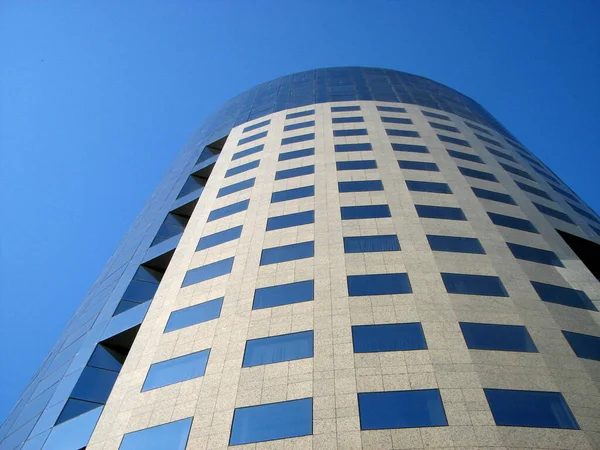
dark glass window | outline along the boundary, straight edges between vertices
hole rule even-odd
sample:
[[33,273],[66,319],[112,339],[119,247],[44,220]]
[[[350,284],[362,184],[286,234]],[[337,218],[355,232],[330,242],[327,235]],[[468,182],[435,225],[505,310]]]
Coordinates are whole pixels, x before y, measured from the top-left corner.
[[438,172],[439,169],[436,163],[431,162],[413,161],[403,160],[399,160],[398,163],[400,168],[410,170],[433,171]]
[[458,166],[458,168],[462,175],[465,176],[478,179],[495,182],[499,182],[498,181],[495,176],[491,173],[463,167]]
[[310,165],[306,166],[301,167],[282,170],[277,171],[275,175],[275,180],[278,180],[291,178],[310,174],[314,174],[314,165]]
[[232,168],[226,171],[225,178],[239,174],[253,169],[258,167],[260,163],[260,160],[257,160]]
[[197,245],[196,250],[197,251],[205,249],[219,245],[223,243],[231,241],[239,238],[241,234],[243,226],[238,226],[226,230],[202,237]]
[[485,254],[485,252],[478,239],[466,237],[460,237],[436,235],[426,235],[430,246],[433,251],[455,252],[460,253]]
[[196,268],[187,271],[182,284],[183,287],[195,284],[230,273],[233,265],[234,258],[232,257]]
[[496,150],[492,148],[486,147],[487,150],[492,154],[498,157],[517,163],[517,161],[510,155],[500,151]]
[[273,192],[271,198],[271,203],[274,203],[314,196],[314,186],[306,186],[304,187],[294,188],[286,190]]
[[392,147],[394,151],[408,152],[415,153],[429,153],[427,147],[420,145],[408,144],[396,143],[392,143]]
[[491,135],[493,135],[487,130],[479,126],[465,121],[465,124],[469,127],[475,130],[477,130],[486,134]]
[[141,303],[151,300],[154,296],[155,293],[162,278],[162,273],[144,266],[140,266],[136,272],[132,280],[124,294],[122,299],[130,302]]
[[239,140],[237,145],[239,146],[265,137],[267,136],[267,131],[264,131],[251,136],[246,137]]
[[437,136],[441,141],[467,147],[471,147],[471,145],[467,141],[460,139],[443,135],[437,134]]
[[407,180],[406,183],[407,186],[410,191],[424,192],[428,192],[444,194],[453,194],[448,184],[439,182],[415,181]]
[[296,400],[239,408],[234,409],[233,420],[229,445],[239,445],[310,435],[312,434],[313,416],[313,402],[311,397],[306,399]]
[[341,106],[333,107],[332,105],[331,110],[333,112],[344,112],[359,111],[361,110],[360,106]]
[[538,231],[533,224],[529,221],[525,219],[517,218],[500,214],[488,212],[488,215],[494,224],[496,225],[534,233],[538,233]]
[[482,141],[490,144],[495,145],[501,148],[504,148],[504,145],[497,141],[475,133],[475,136]]
[[359,136],[363,136],[368,134],[367,130],[365,129],[348,129],[346,130],[333,130],[333,135],[336,137]]
[[563,331],[563,334],[576,355],[581,358],[600,361],[600,337],[566,331]]
[[351,144],[337,144],[333,147],[335,147],[335,152],[343,152],[366,151],[371,151],[372,147],[370,143],[355,143]]
[[462,210],[462,209],[454,207],[434,206],[428,205],[415,205],[417,212],[419,217],[424,218],[432,218],[448,220],[456,220],[463,221],[467,220]]
[[165,333],[212,320],[220,317],[221,310],[223,301],[223,297],[174,311],[170,315],[164,331]]
[[249,340],[247,341],[243,361],[242,367],[250,367],[313,357],[314,339],[314,331],[301,332]]
[[358,181],[338,182],[339,192],[343,193],[350,192],[381,191],[384,189],[381,180],[367,180],[365,181]]
[[273,307],[309,301],[314,300],[314,280],[309,280],[298,282],[255,289],[253,304],[253,310]]
[[201,351],[160,362],[151,364],[142,389],[142,392],[199,377],[204,375],[210,352],[210,348]]
[[573,220],[569,216],[562,212],[556,210],[552,208],[533,202],[534,205],[541,213],[572,224],[575,224]]
[[468,348],[472,349],[523,352],[528,352],[537,353],[538,351],[526,328],[520,325],[509,325],[478,323],[460,322],[460,326]]
[[188,418],[133,432],[127,433],[124,436],[118,450],[137,450],[141,449],[148,450],[185,450],[192,422],[192,418]]
[[491,389],[484,389],[485,394],[496,424],[500,426],[511,426],[547,428],[580,429],[561,393],[557,392],[528,391],[520,390]]
[[268,218],[267,222],[266,231],[268,231],[297,226],[314,223],[314,211],[307,211],[303,212],[295,213],[273,217]]
[[293,151],[283,153],[279,154],[278,161],[284,161],[314,155],[315,153],[315,149],[313,148],[307,148],[309,149],[304,149]]
[[408,124],[413,124],[412,120],[408,118],[390,117],[381,117],[382,122],[387,123]]
[[217,197],[218,198],[237,192],[253,187],[255,183],[255,178],[250,179],[246,180],[221,188],[218,192]]
[[349,170],[360,170],[373,169],[377,168],[377,164],[375,160],[360,160],[358,161],[340,161],[336,162],[336,169],[340,171]]
[[207,222],[210,222],[222,218],[247,210],[249,204],[249,200],[245,200],[236,203],[212,210],[209,215]]
[[507,297],[508,295],[500,279],[496,276],[480,275],[467,274],[445,273],[441,273],[444,284],[448,293],[459,294]]
[[359,219],[392,217],[388,205],[367,205],[365,206],[351,206],[341,207],[341,214],[342,220]]
[[446,120],[450,121],[451,120],[448,116],[431,112],[422,110],[422,114],[428,117],[436,118],[439,119]]
[[385,129],[388,136],[412,137],[420,137],[420,134],[416,131],[408,130],[390,129]]
[[596,223],[600,223],[597,218],[588,212],[576,206],[569,202],[567,202],[571,208],[579,214]]
[[170,212],[165,219],[163,223],[157,232],[156,237],[152,240],[151,246],[157,245],[159,243],[169,239],[172,237],[177,236],[182,234],[189,220],[189,216],[180,215],[173,212]]
[[314,115],[315,114],[315,110],[313,109],[311,110],[304,111],[293,113],[291,113],[286,115],[286,119],[293,119],[310,115]]
[[[547,173],[543,170],[538,169],[540,168],[534,167],[532,166],[533,170],[537,172],[538,174],[542,176],[548,180],[558,184],[560,184],[560,180],[557,178]],[[541,164],[535,161],[530,158],[525,158],[532,163],[534,163],[534,162],[539,166],[541,166]],[[522,154],[521,155],[524,157]]]
[[281,144],[282,145],[292,144],[295,143],[302,142],[310,140],[314,140],[316,134],[312,133],[308,133],[308,134],[301,135],[284,138],[282,139]]
[[557,192],[566,197],[576,202],[579,202],[579,200],[573,195],[565,190],[553,185],[549,183],[552,189]]
[[372,325],[352,326],[352,330],[353,348],[355,353],[363,353],[416,350],[422,350],[427,349],[425,337],[420,323],[400,323],[398,324],[388,324]]
[[411,293],[412,289],[409,279],[408,274],[404,273],[387,273],[389,274],[358,275],[348,276],[347,280],[349,296],[364,296],[385,295]]
[[546,192],[542,190],[517,181],[514,182],[522,189],[520,190],[522,190],[533,194],[552,201],[552,199]]
[[546,302],[559,304],[572,307],[596,311],[598,310],[593,303],[585,293],[584,291],[554,285],[531,281],[531,283],[541,300]]
[[354,117],[341,117],[333,118],[332,121],[333,124],[346,123],[360,123],[364,122],[364,118],[361,116],[358,116]]
[[373,236],[344,237],[344,247],[345,253],[381,252],[384,251],[400,251],[400,245],[396,235],[376,235]]
[[267,119],[267,120],[245,127],[242,131],[242,133],[244,133],[266,126],[270,124],[270,119]]
[[443,124],[441,124],[433,122],[429,122],[430,126],[436,129],[457,133],[461,133],[460,132],[456,127]]
[[86,366],[80,376],[70,396],[75,399],[98,403],[99,404],[105,404],[117,378],[119,373],[118,371],[107,370],[100,368]]
[[484,189],[472,187],[472,191],[478,198],[485,199],[498,202],[507,204],[516,205],[516,203],[510,195]]
[[260,265],[266,265],[302,259],[314,257],[314,241],[309,241],[305,242],[270,248],[264,249],[263,248],[260,263]]
[[531,176],[530,174],[525,171],[511,166],[506,164],[500,163],[500,164],[506,171],[511,173],[533,181],[534,180]]
[[384,392],[358,393],[358,399],[361,430],[368,430],[444,426],[448,425],[440,394],[438,389],[428,389],[426,390],[392,391]]
[[263,144],[244,150],[240,151],[232,155],[232,161],[257,153],[263,150],[264,149],[264,145]]
[[540,263],[560,267],[564,267],[557,255],[552,251],[511,243],[507,243],[507,245],[513,254],[515,258],[522,260]]
[[315,126],[315,122],[314,120],[312,121],[308,121],[284,126],[283,132],[284,131],[290,131],[309,127],[313,127]]
[[194,175],[190,175],[182,187],[180,192],[177,197],[177,199],[181,198],[187,195],[197,191],[202,191],[207,181],[207,179],[203,177],[199,177]]
[[407,112],[405,108],[397,107],[381,106],[377,106],[377,109],[378,111],[389,112],[406,113]]
[[[570,248],[597,279],[600,280],[600,245],[590,240],[582,238],[560,230],[556,230]],[[589,226],[594,230],[595,227]]]
[[484,163],[483,161],[479,156],[463,152],[461,152],[453,150],[447,150],[448,154],[452,157],[459,159],[477,163],[485,164]]

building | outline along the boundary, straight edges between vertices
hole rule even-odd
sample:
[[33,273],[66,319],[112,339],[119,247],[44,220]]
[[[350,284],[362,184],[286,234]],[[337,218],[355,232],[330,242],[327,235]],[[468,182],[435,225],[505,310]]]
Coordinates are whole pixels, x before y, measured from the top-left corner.
[[371,68],[331,68],[289,75],[257,86],[226,103],[201,125],[145,206],[0,430],[0,450],[214,449],[243,444],[250,448],[321,449],[455,447],[600,449],[600,315],[596,305],[600,299],[600,217],[478,103],[434,81],[401,72]]

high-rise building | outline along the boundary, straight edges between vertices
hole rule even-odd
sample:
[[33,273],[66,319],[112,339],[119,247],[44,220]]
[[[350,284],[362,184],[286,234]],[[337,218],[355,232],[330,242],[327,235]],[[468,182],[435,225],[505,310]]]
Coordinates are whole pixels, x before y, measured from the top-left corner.
[[460,448],[600,448],[600,314],[594,303],[600,301],[600,217],[478,103],[439,83],[407,73],[373,68],[330,68],[289,75],[257,86],[228,102],[202,124],[135,221],[0,430],[0,450],[190,450],[252,444],[244,448],[322,449],[455,447]]

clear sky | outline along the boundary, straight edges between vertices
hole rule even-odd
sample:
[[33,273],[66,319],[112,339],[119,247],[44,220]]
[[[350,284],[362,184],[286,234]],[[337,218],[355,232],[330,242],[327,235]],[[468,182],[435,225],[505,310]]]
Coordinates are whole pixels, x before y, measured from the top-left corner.
[[270,0],[81,2],[1,0],[0,6],[0,168],[2,213],[0,290],[0,422],[5,418],[118,243],[180,149],[203,118],[229,98],[257,84],[290,73],[320,67],[354,65],[385,67],[414,73],[442,82],[477,100],[589,203],[596,211],[600,210],[598,127],[600,104],[600,1],[530,1]]

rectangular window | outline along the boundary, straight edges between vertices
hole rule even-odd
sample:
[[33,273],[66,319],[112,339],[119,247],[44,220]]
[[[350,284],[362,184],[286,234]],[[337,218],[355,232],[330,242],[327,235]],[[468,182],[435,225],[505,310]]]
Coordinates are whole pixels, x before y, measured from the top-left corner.
[[262,251],[260,265],[267,265],[302,259],[310,258],[314,256],[314,241],[305,242],[299,243],[264,249]]
[[265,137],[267,136],[267,131],[264,131],[251,136],[246,137],[239,140],[237,145],[239,146]]
[[212,300],[175,311],[173,311],[170,315],[164,331],[165,333],[187,327],[219,318],[223,301],[223,297]]
[[495,145],[501,148],[504,148],[504,146],[499,142],[486,137],[480,135],[476,133],[475,134],[475,135],[478,139],[482,141],[490,144]]
[[238,408],[234,410],[233,420],[229,444],[230,446],[262,442],[308,435],[312,435],[313,417],[313,402],[311,397],[306,399],[296,400]]
[[573,220],[569,216],[562,212],[556,210],[552,208],[533,202],[534,206],[542,213],[544,214],[566,222],[568,223],[575,224]]
[[309,166],[304,166],[296,168],[281,170],[276,172],[275,176],[275,180],[287,179],[290,178],[307,175],[314,173],[314,165],[307,165]]
[[415,205],[417,212],[419,217],[424,218],[431,218],[449,220],[454,220],[465,221],[467,220],[462,210],[462,209],[454,207],[432,206],[430,205]]
[[498,182],[495,176],[491,173],[463,167],[457,166],[462,175],[468,177],[494,182]]
[[212,210],[209,215],[207,222],[210,222],[222,218],[247,210],[249,204],[249,200],[245,200],[230,205]]
[[244,133],[266,126],[270,124],[270,119],[268,119],[266,120],[261,122],[245,127],[242,131],[242,133]]
[[408,170],[434,171],[437,172],[439,171],[437,164],[432,162],[413,161],[405,160],[399,160],[398,163],[400,168]]
[[250,367],[313,357],[314,345],[314,331],[301,332],[248,340],[246,344],[242,367]]
[[522,190],[533,194],[551,201],[553,201],[551,197],[544,191],[540,189],[530,186],[524,183],[519,182],[515,180],[515,182],[519,187]]
[[437,134],[437,136],[441,141],[467,147],[471,147],[471,146],[467,141],[443,135]]
[[405,108],[397,107],[381,106],[377,106],[377,110],[379,111],[388,112],[405,113],[407,112]]
[[164,449],[175,450],[185,450],[187,444],[192,422],[192,417],[128,433],[124,435],[118,450],[137,450],[141,449],[154,450]]
[[427,192],[445,194],[453,194],[448,184],[439,182],[415,181],[407,180],[406,184],[409,190],[410,191],[423,192]]
[[456,127],[443,124],[441,124],[433,122],[429,122],[430,126],[433,128],[442,130],[456,133],[460,133],[460,132]]
[[346,130],[333,130],[333,133],[334,137],[339,137],[358,136],[363,136],[368,134],[366,129],[348,129]]
[[412,120],[408,118],[390,117],[381,117],[382,122],[387,123],[408,124],[413,124]]
[[232,257],[193,269],[187,271],[181,286],[184,287],[202,282],[211,279],[231,273],[234,258]]
[[331,111],[334,112],[344,112],[359,111],[361,110],[360,106],[340,106],[336,107],[331,107]]
[[463,152],[461,152],[453,150],[447,150],[448,153],[451,157],[476,163],[485,164],[484,162],[479,156]]
[[472,187],[473,193],[479,198],[498,202],[512,205],[516,205],[516,203],[510,195],[484,189]]
[[589,335],[566,331],[562,331],[569,344],[575,353],[580,358],[589,359],[591,360],[600,361],[600,337]]
[[204,375],[210,352],[210,348],[202,351],[156,363],[151,364],[149,370],[142,388],[142,392],[162,387],[202,376]]
[[252,309],[255,310],[310,301],[314,300],[314,280],[308,280],[299,282],[292,283],[261,288],[255,290]]
[[352,326],[352,336],[354,353],[368,353],[398,351],[423,350],[427,349],[427,346],[421,323],[411,323],[385,324],[372,325]]
[[229,229],[205,236],[200,239],[196,248],[196,251],[198,251],[213,247],[239,238],[241,234],[243,226],[240,225]]
[[333,124],[348,123],[360,123],[364,122],[364,118],[361,116],[358,116],[354,117],[341,117],[333,118],[332,121]]
[[304,187],[294,188],[286,190],[273,192],[271,198],[271,203],[276,203],[290,200],[303,198],[310,197],[314,196],[314,186],[306,186]]
[[465,124],[469,127],[475,130],[482,132],[491,136],[492,134],[492,133],[484,128],[483,128],[479,126],[465,121]]
[[580,202],[579,201],[575,196],[564,190],[558,187],[551,184],[550,185],[550,186],[553,190],[570,199],[576,202]]
[[501,226],[529,232],[534,233],[538,233],[538,231],[533,224],[529,221],[525,219],[517,218],[500,214],[488,212],[488,215],[493,223],[498,226]]
[[274,230],[314,223],[314,210],[312,211],[308,211],[284,215],[268,218],[266,227],[266,231]]
[[499,277],[494,276],[466,274],[446,273],[441,273],[444,284],[448,293],[457,294],[509,297]]
[[548,180],[558,184],[560,184],[560,181],[555,177],[536,167],[532,167],[534,171],[535,171],[540,175],[547,179]]
[[358,275],[348,276],[347,281],[349,296],[365,296],[386,295],[412,293],[412,288],[407,273],[386,273],[388,274]]
[[501,163],[499,163],[506,171],[530,180],[534,181],[530,174],[523,170],[516,168],[513,167],[509,165]]
[[364,181],[358,181],[338,182],[338,188],[340,193],[355,192],[377,191],[381,191],[384,189],[381,180],[368,180]]
[[336,168],[338,171],[355,170],[360,170],[375,169],[377,168],[377,164],[375,160],[360,160],[358,161],[340,161],[336,162]]
[[507,243],[507,245],[513,254],[515,258],[522,260],[540,263],[560,267],[564,267],[557,255],[552,251],[511,243]]
[[520,325],[509,325],[478,323],[461,322],[459,324],[468,348],[471,349],[502,351],[525,352],[537,353],[538,351],[526,328]]
[[406,152],[415,153],[429,153],[429,151],[426,146],[410,144],[396,143],[391,143],[392,147],[394,151]]
[[580,429],[561,393],[557,392],[528,391],[520,390],[494,389],[484,388],[484,392],[497,426],[507,426],[566,429]]
[[286,119],[293,119],[301,117],[303,117],[316,114],[314,109],[311,110],[301,111],[300,112],[292,113],[286,115]]
[[312,140],[314,140],[316,134],[312,133],[307,134],[289,137],[287,138],[283,138],[281,142],[281,145],[286,145],[301,142]]
[[591,221],[596,223],[600,223],[596,217],[584,210],[576,206],[569,202],[567,202],[572,209],[579,214],[584,217]]
[[541,300],[545,302],[554,303],[577,308],[595,311],[597,311],[597,309],[584,291],[539,282],[531,281],[531,283]]
[[407,130],[390,129],[386,129],[386,132],[388,136],[410,137],[414,137],[416,138],[420,137],[420,135],[417,131]]
[[258,167],[260,163],[260,160],[257,160],[232,168],[226,171],[225,178],[233,176],[253,169]]
[[246,180],[226,186],[222,188],[218,191],[217,198],[218,198],[237,192],[253,187],[255,183],[255,177],[250,179]]
[[232,161],[260,152],[264,149],[264,145],[262,144],[236,153],[232,155]]
[[517,161],[512,156],[500,151],[487,147],[485,148],[492,154],[498,157],[517,163]]
[[366,151],[371,151],[372,147],[370,143],[356,143],[352,144],[337,144],[333,147],[335,147],[335,152],[343,152]]
[[284,161],[314,155],[315,153],[315,149],[313,148],[306,148],[308,149],[303,149],[294,151],[286,152],[279,154],[278,161]]
[[312,121],[308,121],[300,123],[292,124],[284,126],[283,132],[284,131],[285,132],[309,127],[313,127],[315,126],[315,122],[314,120]]
[[486,254],[478,239],[466,237],[460,237],[436,235],[427,235],[427,237],[430,247],[434,251],[438,251],[475,254]]
[[422,110],[422,114],[428,117],[436,118],[438,119],[450,121],[451,120],[448,116],[431,112]]
[[345,253],[381,252],[386,251],[400,251],[400,245],[396,235],[376,235],[374,236],[344,237],[344,249]]
[[391,217],[390,209],[388,205],[367,205],[365,206],[353,206],[341,207],[341,214],[342,220],[361,219],[376,218],[380,218]]
[[361,430],[395,429],[406,428],[414,428],[438,426],[447,426],[447,421],[440,394],[438,389],[427,389],[425,390],[391,391],[381,392],[359,393],[358,398],[360,422]]

